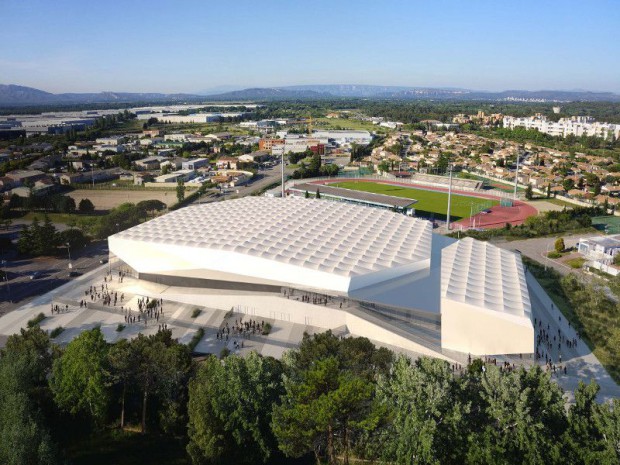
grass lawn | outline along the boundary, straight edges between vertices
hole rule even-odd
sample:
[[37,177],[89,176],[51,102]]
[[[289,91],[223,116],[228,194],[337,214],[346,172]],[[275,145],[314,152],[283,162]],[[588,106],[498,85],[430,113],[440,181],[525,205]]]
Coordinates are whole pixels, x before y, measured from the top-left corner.
[[[375,131],[381,127],[374,125],[370,122],[353,119],[337,118],[317,118],[313,120],[313,125],[318,129],[339,128],[346,129]],[[389,128],[380,128],[384,130]]]
[[[99,217],[98,215],[77,214],[63,213],[46,213],[52,223],[56,223],[69,224],[73,222],[77,222],[80,220],[93,220]],[[20,218],[21,219],[32,221],[36,217],[41,223],[44,219],[45,213],[41,212],[28,212],[27,214]]]
[[[380,183],[350,181],[352,182],[342,182],[329,185],[348,189],[375,193],[418,200],[414,207],[420,216],[433,215],[436,217],[445,218],[447,210],[448,197],[447,193]],[[470,217],[472,202],[474,205],[474,213],[483,209],[500,204],[498,201],[467,196],[453,194],[451,204],[451,219],[454,220]]]

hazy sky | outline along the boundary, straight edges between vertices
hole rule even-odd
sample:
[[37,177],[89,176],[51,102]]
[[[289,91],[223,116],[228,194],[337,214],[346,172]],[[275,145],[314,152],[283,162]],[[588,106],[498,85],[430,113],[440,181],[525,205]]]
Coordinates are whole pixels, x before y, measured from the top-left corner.
[[367,84],[454,87],[493,90],[518,89],[582,89],[620,92],[620,2],[616,0],[561,1],[547,0],[444,0],[402,1],[378,0],[325,1],[267,0],[147,0],[0,0],[0,83],[26,85],[53,92],[120,91],[173,92],[197,92],[220,86],[258,87],[303,84]]

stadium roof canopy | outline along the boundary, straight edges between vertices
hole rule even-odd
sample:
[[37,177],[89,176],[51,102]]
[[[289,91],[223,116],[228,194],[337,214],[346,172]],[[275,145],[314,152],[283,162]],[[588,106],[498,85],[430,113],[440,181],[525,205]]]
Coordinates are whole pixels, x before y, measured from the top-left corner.
[[465,238],[444,249],[442,255],[442,274],[441,285],[442,297],[483,308],[489,310],[517,316],[530,318],[531,309],[528,290],[523,271],[523,265],[513,252],[501,249],[486,242],[477,241],[471,238]]
[[318,190],[321,196],[323,196],[346,200],[362,204],[373,205],[388,208],[396,207],[403,209],[410,207],[419,201],[418,200],[406,198],[349,189],[320,184],[305,183],[296,184],[289,188],[290,191],[294,191],[300,193],[308,192],[313,195]]
[[[219,271],[259,277],[276,281],[312,285],[343,291],[391,278],[428,266],[431,252],[432,228],[430,222],[387,211],[362,207],[345,203],[295,198],[246,197],[238,199],[183,208],[119,233],[110,238],[110,246],[124,242],[128,248],[157,245],[160,253],[168,251],[179,258],[187,254],[190,261],[202,260],[192,266],[215,269]],[[330,283],[327,275],[345,279],[336,279]]]

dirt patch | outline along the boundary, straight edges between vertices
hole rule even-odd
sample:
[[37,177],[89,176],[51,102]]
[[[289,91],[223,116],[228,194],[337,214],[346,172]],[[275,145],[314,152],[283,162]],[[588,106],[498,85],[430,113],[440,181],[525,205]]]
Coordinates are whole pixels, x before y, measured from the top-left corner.
[[92,190],[82,189],[73,191],[67,194],[75,200],[77,206],[82,199],[87,198],[94,204],[96,210],[108,210],[116,207],[123,203],[131,202],[132,203],[137,203],[144,200],[158,200],[169,206],[177,202],[176,193],[173,191],[154,191],[124,190]]

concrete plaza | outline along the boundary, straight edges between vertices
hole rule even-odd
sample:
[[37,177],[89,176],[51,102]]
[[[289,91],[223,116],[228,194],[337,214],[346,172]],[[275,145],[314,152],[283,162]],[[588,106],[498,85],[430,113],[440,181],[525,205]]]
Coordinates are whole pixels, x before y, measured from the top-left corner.
[[[0,346],[4,345],[8,336],[26,328],[28,322],[42,312],[46,317],[39,325],[49,333],[60,326],[64,329],[53,341],[64,346],[82,331],[99,326],[108,342],[114,342],[122,338],[131,339],[140,334],[155,334],[164,323],[181,343],[189,343],[201,327],[205,331],[195,348],[195,352],[219,355],[224,348],[239,354],[255,351],[266,356],[281,357],[284,352],[298,346],[305,332],[311,334],[323,332],[324,328],[285,321],[245,315],[227,308],[214,308],[166,299],[169,290],[168,286],[142,281],[126,275],[121,282],[116,271],[109,272],[108,265],[104,265],[43,295],[0,318]],[[559,368],[551,377],[565,390],[568,401],[572,399],[572,392],[581,380],[586,383],[593,379],[601,386],[599,400],[604,401],[620,397],[620,389],[584,342],[580,341],[575,348],[569,348],[564,344],[559,351],[555,343],[548,354]],[[559,330],[569,340],[577,335],[530,273],[526,275],[532,303],[533,316],[545,326],[549,325],[549,334],[557,334]],[[231,328],[239,320],[247,321],[252,318],[269,324],[273,327],[268,335],[257,334],[245,337],[231,333],[227,341],[217,338],[218,332],[228,324]],[[161,317],[127,323],[125,318],[127,314],[138,316],[138,300],[146,297],[163,300]],[[497,356],[490,354],[500,364],[505,363],[529,366],[538,362],[545,368],[544,360],[536,362],[532,356]],[[102,298],[91,299],[89,291],[91,286],[98,289],[100,295],[102,284],[104,291],[119,296],[116,305],[104,305]],[[443,357],[453,363],[467,364],[467,354],[442,351]],[[422,355],[410,350],[398,349],[396,342],[392,344],[377,344],[414,357]],[[332,331],[342,336],[352,335],[345,326]],[[58,305],[62,311],[51,313],[52,305]],[[192,318],[195,308],[201,310],[197,317]],[[88,306],[80,307],[80,300],[86,300]],[[562,374],[565,365],[568,373]]]

